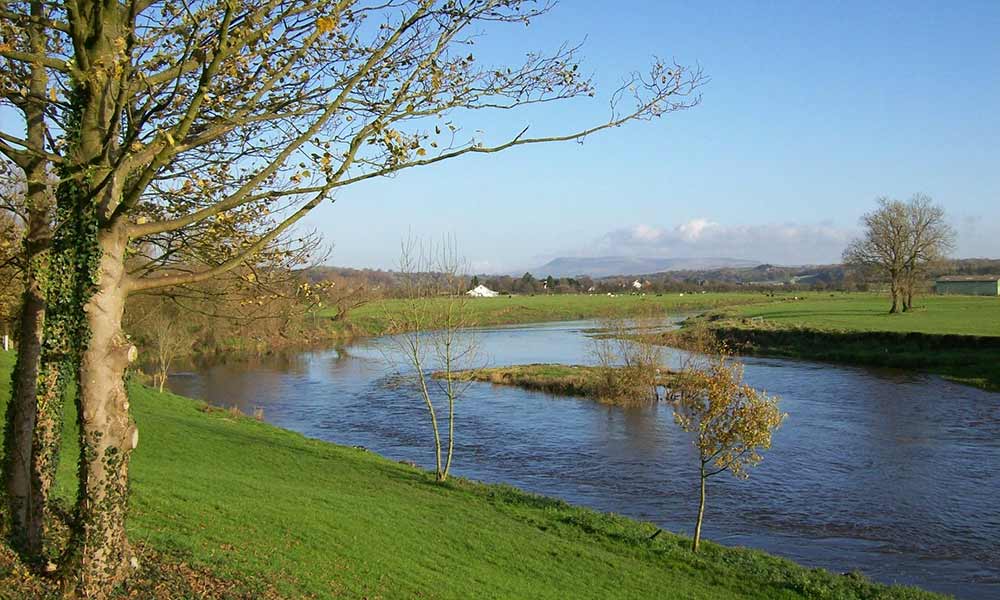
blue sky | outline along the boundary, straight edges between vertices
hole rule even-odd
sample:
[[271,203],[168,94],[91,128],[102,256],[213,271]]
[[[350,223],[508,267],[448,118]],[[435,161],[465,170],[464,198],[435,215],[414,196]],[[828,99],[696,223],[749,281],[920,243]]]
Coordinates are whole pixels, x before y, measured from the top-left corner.
[[[929,194],[945,207],[959,233],[958,255],[1000,257],[1000,2],[921,3],[915,2],[781,3],[673,2],[564,0],[551,14],[525,27],[489,31],[476,52],[488,59],[585,40],[584,63],[603,92],[610,93],[625,72],[647,66],[653,54],[685,64],[699,63],[711,78],[698,108],[593,136],[584,142],[515,149],[501,156],[471,157],[343,190],[335,204],[321,207],[308,221],[335,245],[331,263],[352,266],[392,267],[400,240],[408,231],[427,236],[455,233],[462,253],[481,271],[513,271],[538,265],[557,255],[733,256],[786,264],[835,261],[860,217],[881,194],[905,199],[917,191]],[[534,133],[558,132],[584,126],[606,115],[606,95],[595,99],[464,123],[500,137],[530,124]]]
[[[484,129],[488,140],[508,139],[528,124],[533,135],[566,133],[607,119],[607,98],[628,71],[647,69],[654,55],[703,68],[711,80],[702,90],[703,103],[695,109],[593,135],[584,142],[517,148],[500,155],[471,156],[350,187],[309,216],[305,226],[319,231],[335,249],[328,262],[343,266],[393,268],[401,239],[411,233],[428,238],[454,234],[461,252],[478,272],[515,272],[541,265],[552,257],[613,255],[745,258],[780,264],[834,262],[857,229],[858,218],[882,195],[905,199],[917,192],[929,194],[946,209],[959,235],[956,256],[1000,256],[1000,2],[690,2],[566,0],[531,25],[488,29],[473,51],[480,62],[515,63],[528,51],[553,50],[564,42],[584,42],[583,65],[598,85],[597,97],[502,114],[475,113],[474,118],[456,118],[466,131]],[[3,129],[21,130],[20,124],[4,122]]]

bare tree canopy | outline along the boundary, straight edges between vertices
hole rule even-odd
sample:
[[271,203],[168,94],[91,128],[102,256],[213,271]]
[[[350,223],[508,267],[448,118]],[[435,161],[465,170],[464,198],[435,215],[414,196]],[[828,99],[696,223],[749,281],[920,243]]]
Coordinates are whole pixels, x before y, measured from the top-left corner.
[[945,258],[954,245],[954,231],[946,221],[943,208],[934,204],[931,198],[918,193],[907,202],[883,197],[878,199],[878,208],[864,215],[861,220],[864,231],[861,237],[853,241],[843,253],[843,262],[866,272],[874,274],[889,282],[892,301],[890,314],[911,309],[914,290],[920,278],[925,275],[929,266]]

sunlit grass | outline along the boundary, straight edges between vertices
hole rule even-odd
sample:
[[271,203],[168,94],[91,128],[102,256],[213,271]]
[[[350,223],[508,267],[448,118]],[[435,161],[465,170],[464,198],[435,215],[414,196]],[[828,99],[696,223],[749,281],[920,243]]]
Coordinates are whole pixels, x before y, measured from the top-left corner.
[[[614,515],[602,514],[501,486],[459,481],[441,485],[426,473],[363,451],[322,442],[224,411],[206,411],[202,403],[132,385],[132,404],[141,435],[132,463],[132,499],[128,525],[131,538],[227,578],[268,583],[288,597],[403,598],[789,598],[931,598],[930,594],[907,588],[887,588],[862,579],[804,567],[755,551],[706,544],[700,555],[691,554],[687,539],[665,533],[649,540],[656,527]],[[73,489],[75,447],[67,444],[59,471],[59,493],[67,499]],[[6,405],[12,355],[0,352],[0,408]]]
[[934,334],[951,334],[981,336],[1000,336],[1000,298],[967,296],[924,296],[916,298],[913,312],[889,314],[890,301],[886,296],[871,294],[838,294],[829,295],[811,295],[802,300],[790,300],[769,304],[760,304],[736,308],[731,312],[740,317],[759,318],[781,324],[826,329],[866,331],[911,332]]

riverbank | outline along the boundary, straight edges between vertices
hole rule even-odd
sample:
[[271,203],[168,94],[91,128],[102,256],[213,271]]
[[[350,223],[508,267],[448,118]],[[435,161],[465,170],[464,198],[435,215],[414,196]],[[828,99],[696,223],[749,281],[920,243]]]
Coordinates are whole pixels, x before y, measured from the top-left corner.
[[884,298],[868,295],[842,295],[826,298],[814,297],[796,301],[788,300],[771,304],[717,309],[688,320],[680,331],[656,334],[645,338],[664,345],[682,345],[686,331],[701,325],[745,355],[781,357],[867,366],[906,369],[936,374],[961,383],[992,391],[1000,391],[1000,299],[984,297],[931,297],[921,300],[914,312],[892,315],[887,313]]
[[[940,597],[917,589],[877,585],[862,578],[809,569],[757,551],[706,544],[702,553],[692,555],[686,538],[665,533],[650,539],[657,527],[614,515],[598,513],[503,486],[459,480],[439,486],[429,474],[361,450],[318,441],[182,397],[132,385],[131,400],[142,439],[133,457],[130,538],[150,550],[142,555],[184,574],[182,591],[209,588],[203,597],[260,597],[265,593],[289,597],[467,598],[485,596],[504,598],[859,598],[916,599]],[[69,425],[55,493],[66,503],[74,491],[75,433]],[[37,598],[20,572],[0,560],[0,590],[26,590],[19,598]],[[7,402],[11,354],[0,352],[0,404]],[[70,408],[66,423],[76,422]]]

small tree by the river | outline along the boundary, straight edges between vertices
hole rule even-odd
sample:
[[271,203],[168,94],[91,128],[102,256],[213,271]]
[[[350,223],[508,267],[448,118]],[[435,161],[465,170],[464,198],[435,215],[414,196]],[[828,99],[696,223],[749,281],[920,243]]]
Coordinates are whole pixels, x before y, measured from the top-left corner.
[[779,427],[786,416],[778,407],[778,399],[743,383],[743,365],[723,347],[716,347],[707,354],[694,355],[689,359],[674,389],[674,415],[676,423],[684,430],[695,434],[694,443],[698,451],[699,471],[699,504],[692,550],[698,552],[705,508],[707,480],[712,476],[728,471],[738,478],[747,478],[749,469],[762,461],[762,451],[770,448],[773,430]]
[[[469,383],[455,376],[458,371],[474,366],[479,351],[476,337],[468,328],[474,324],[468,306],[469,299],[465,292],[465,282],[454,240],[447,239],[440,244],[426,243],[410,238],[402,243],[399,272],[401,294],[398,310],[386,310],[386,318],[394,335],[389,340],[412,372],[420,397],[427,409],[433,435],[437,481],[447,481],[454,453],[456,404]],[[433,399],[438,395],[433,392],[435,384],[447,403],[447,448],[444,445],[439,414]],[[389,356],[389,360],[396,366],[396,357]],[[440,374],[436,377],[431,377],[435,370]]]
[[153,384],[161,393],[164,391],[171,367],[176,358],[190,352],[196,340],[195,329],[196,323],[191,322],[201,315],[182,315],[179,306],[162,297],[154,297],[141,306],[143,310],[132,310],[130,316],[134,322],[125,321],[129,329],[141,332],[143,345],[151,358]]
[[650,404],[660,401],[660,388],[668,371],[664,361],[663,348],[648,342],[641,334],[659,325],[660,321],[653,319],[640,319],[629,321],[618,319],[605,319],[600,322],[600,333],[593,338],[592,354],[600,372],[597,388],[598,399],[612,404],[630,406]]

